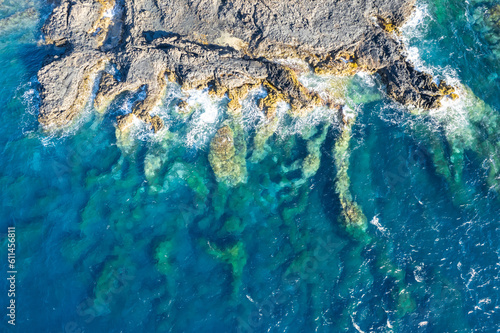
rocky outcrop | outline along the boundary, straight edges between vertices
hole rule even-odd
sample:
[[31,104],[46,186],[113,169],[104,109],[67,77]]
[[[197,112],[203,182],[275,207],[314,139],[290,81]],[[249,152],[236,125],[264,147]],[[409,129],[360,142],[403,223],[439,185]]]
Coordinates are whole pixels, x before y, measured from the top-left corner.
[[64,57],[50,63],[41,69],[38,73],[38,78],[41,85],[41,92],[40,96],[42,102],[39,113],[39,121],[44,125],[64,126],[73,120],[81,111],[91,96],[95,80],[99,71],[103,70],[107,61],[106,55],[98,52],[88,51],[86,52],[77,52],[71,53]]
[[454,99],[458,96],[454,93],[454,89],[443,81],[438,85],[434,83],[431,75],[415,70],[412,65],[401,61],[397,61],[383,68],[379,71],[383,80],[387,87],[387,92],[390,97],[404,104],[411,104],[421,108],[427,109],[439,107],[441,97],[445,95]]
[[[299,115],[324,102],[300,84],[293,70],[276,61],[285,58],[298,58],[306,62],[315,72],[348,75],[359,71],[378,72],[387,84],[389,95],[397,101],[426,108],[436,107],[443,96],[451,94],[453,89],[446,86],[438,87],[427,74],[417,72],[403,55],[402,47],[395,33],[412,11],[414,0],[372,0],[360,2],[352,0],[338,1],[314,0],[289,1],[257,0],[211,1],[157,0],[62,0],[48,19],[43,29],[46,42],[64,49],[63,55],[50,58],[38,74],[41,87],[41,102],[39,120],[44,126],[64,126],[72,121],[90,99],[97,109],[105,109],[109,102],[123,92],[145,89],[145,97],[135,102],[132,113],[140,119],[152,125],[155,130],[162,127],[157,118],[151,119],[150,111],[159,100],[168,80],[175,80],[186,89],[210,87],[217,94],[227,94],[233,101],[229,109],[238,109],[238,99],[245,95],[249,87],[264,84],[275,98],[268,108],[272,114],[276,99],[290,103],[292,113]],[[98,91],[93,99],[92,91],[94,85]]]

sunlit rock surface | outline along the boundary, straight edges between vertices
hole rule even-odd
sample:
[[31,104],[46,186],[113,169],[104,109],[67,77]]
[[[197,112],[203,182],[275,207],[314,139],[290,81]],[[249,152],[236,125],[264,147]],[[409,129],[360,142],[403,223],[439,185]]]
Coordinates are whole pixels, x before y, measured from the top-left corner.
[[[276,97],[290,104],[292,113],[301,115],[326,102],[305,88],[297,79],[292,69],[277,61],[281,59],[300,59],[317,73],[329,73],[339,75],[351,75],[361,71],[380,74],[387,85],[389,96],[400,102],[427,109],[439,106],[442,96],[453,94],[453,89],[442,82],[438,87],[429,75],[415,70],[403,54],[404,48],[399,41],[398,30],[412,11],[414,0],[374,0],[360,3],[356,1],[214,1],[155,1],[151,0],[75,1],[63,0],[54,10],[43,28],[46,43],[60,47],[64,53],[48,59],[46,66],[39,71],[38,78],[41,84],[41,102],[39,121],[46,127],[60,127],[72,122],[88,101],[95,103],[96,108],[101,109],[122,92],[146,88],[146,95],[135,103],[132,112],[157,131],[161,126],[151,118],[150,112],[159,101],[168,80],[176,81],[186,89],[209,87],[221,93],[227,92],[232,102],[229,108],[238,109],[241,90],[248,90],[248,86],[266,84]],[[271,114],[274,109],[272,102],[267,108]],[[94,100],[93,89],[97,89]]]

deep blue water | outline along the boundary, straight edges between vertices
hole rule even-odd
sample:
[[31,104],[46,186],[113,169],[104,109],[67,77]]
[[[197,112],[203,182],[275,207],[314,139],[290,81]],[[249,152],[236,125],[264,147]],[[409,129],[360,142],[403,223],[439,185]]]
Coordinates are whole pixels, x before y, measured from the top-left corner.
[[[487,20],[496,2],[418,1],[416,13],[402,30],[409,57],[418,67],[458,86],[460,98],[428,113],[401,107],[385,97],[379,78],[362,75],[340,79],[307,75],[301,79],[311,88],[338,93],[355,119],[347,130],[328,110],[318,110],[306,120],[292,119],[284,114],[261,156],[253,147],[262,116],[254,100],[264,92],[255,90],[244,104],[244,119],[239,119],[247,145],[247,182],[232,187],[216,180],[208,160],[209,142],[228,115],[224,112],[227,99],[211,100],[205,92],[193,93],[188,103],[196,109],[188,120],[177,114],[174,104],[180,89],[171,83],[157,111],[169,128],[155,136],[138,127],[126,140],[117,139],[114,118],[130,109],[126,96],[113,103],[104,115],[88,107],[77,125],[60,133],[46,133],[36,123],[38,102],[36,74],[50,48],[40,45],[40,27],[52,8],[43,2],[3,1],[0,5],[0,127],[0,179],[1,197],[0,222],[1,310],[0,332],[37,332],[500,332],[500,76],[499,29]],[[16,327],[7,323],[7,226],[16,226]],[[342,212],[355,206],[361,209],[358,227],[345,226]],[[319,169],[306,178],[303,161],[309,153],[320,159]],[[37,11],[27,16],[15,14],[34,7]]]

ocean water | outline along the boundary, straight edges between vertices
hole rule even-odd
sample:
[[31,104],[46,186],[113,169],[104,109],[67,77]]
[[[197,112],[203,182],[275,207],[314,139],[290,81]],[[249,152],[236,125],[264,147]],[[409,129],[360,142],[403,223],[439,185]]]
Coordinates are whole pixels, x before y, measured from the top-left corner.
[[[172,83],[154,112],[163,118],[167,128],[154,135],[137,123],[130,137],[116,137],[114,117],[130,111],[132,94],[117,99],[103,115],[88,106],[76,125],[56,133],[46,133],[37,125],[38,99],[36,74],[50,48],[40,45],[41,27],[52,5],[38,0],[0,1],[0,178],[1,198],[0,221],[0,286],[1,332],[435,332],[499,332],[500,316],[500,31],[495,1],[418,0],[416,11],[401,33],[410,59],[420,68],[458,87],[460,98],[428,112],[402,107],[387,98],[378,76],[363,75],[341,78],[304,75],[300,78],[305,85],[346,105],[347,127],[335,112],[319,108],[305,119],[289,117],[286,105],[280,105],[276,124],[267,123],[256,101],[266,95],[264,89],[253,90],[243,104],[243,117],[231,121],[246,145],[246,182],[232,187],[216,180],[209,163],[210,140],[230,116],[226,113],[227,98],[215,99],[204,91],[190,92],[191,115],[181,115],[174,104],[184,93]],[[16,226],[16,326],[8,325],[7,226]],[[259,140],[270,127],[275,133],[266,140]]]

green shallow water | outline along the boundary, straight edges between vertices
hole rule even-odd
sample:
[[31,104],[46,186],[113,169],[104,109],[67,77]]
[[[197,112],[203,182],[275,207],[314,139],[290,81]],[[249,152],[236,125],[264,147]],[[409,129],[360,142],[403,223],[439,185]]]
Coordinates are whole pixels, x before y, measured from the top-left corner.
[[[193,92],[188,102],[194,112],[188,117],[178,114],[174,104],[183,92],[172,83],[156,111],[168,128],[154,135],[137,124],[130,135],[117,140],[114,117],[130,111],[130,95],[122,96],[102,115],[88,107],[77,125],[60,133],[46,134],[37,125],[38,99],[36,74],[49,50],[38,45],[42,20],[50,11],[50,5],[38,2],[5,2],[0,3],[1,127],[0,187],[2,191],[0,215],[2,237],[1,257],[6,258],[6,227],[16,225],[17,249],[16,327],[0,320],[2,331],[33,332],[414,332],[497,332],[500,320],[498,295],[500,243],[499,152],[500,69],[491,16],[495,2],[421,2],[402,33],[410,56],[418,67],[458,86],[460,98],[426,114],[404,108],[387,99],[379,79],[365,75],[339,79],[306,75],[300,79],[310,88],[336,96],[346,104],[347,127],[332,110],[318,109],[305,120],[289,117],[286,105],[280,105],[274,134],[264,141],[266,124],[256,101],[266,94],[261,88],[252,92],[243,104],[244,117],[235,119],[226,113],[228,99],[213,99],[205,92]],[[238,138],[238,158],[246,158],[241,178],[245,182],[233,185],[217,180],[209,163],[210,142],[219,127],[229,123]],[[2,291],[1,304],[4,309],[9,301]],[[2,261],[2,274],[7,275],[7,261]]]

